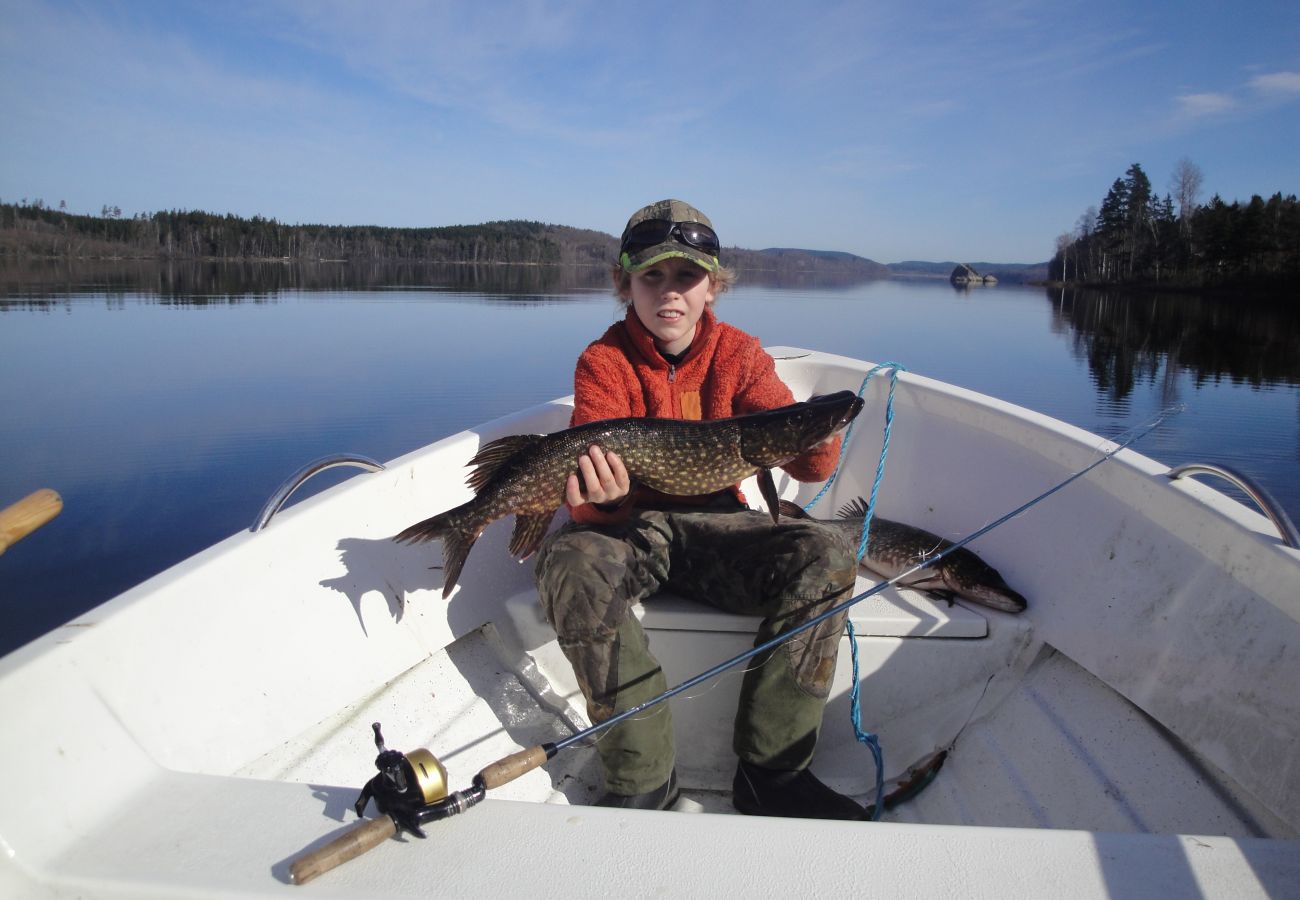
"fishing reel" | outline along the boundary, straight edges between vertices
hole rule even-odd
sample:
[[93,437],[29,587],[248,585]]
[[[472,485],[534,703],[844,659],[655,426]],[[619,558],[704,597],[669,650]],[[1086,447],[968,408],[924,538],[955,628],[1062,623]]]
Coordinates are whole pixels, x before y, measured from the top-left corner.
[[476,778],[474,786],[466,790],[449,793],[446,769],[429,750],[421,748],[407,754],[386,748],[380,724],[376,722],[372,726],[378,751],[375,763],[378,773],[365,784],[354,807],[358,816],[363,818],[366,805],[373,798],[380,813],[391,818],[399,835],[403,830],[421,838],[426,837],[420,826],[461,812],[483,799],[486,789]]
[[[510,758],[492,765],[475,777],[469,789],[448,793],[446,769],[427,749],[420,749],[408,754],[386,748],[379,722],[372,725],[379,755],[374,759],[378,773],[365,784],[353,808],[361,820],[326,845],[305,853],[290,864],[288,872],[293,883],[303,884],[405,831],[420,838],[425,838],[421,825],[460,813],[484,799],[489,788],[528,768]],[[366,820],[363,813],[372,798],[381,813],[377,819]],[[543,751],[539,756],[527,750],[523,755],[534,766],[548,758]]]

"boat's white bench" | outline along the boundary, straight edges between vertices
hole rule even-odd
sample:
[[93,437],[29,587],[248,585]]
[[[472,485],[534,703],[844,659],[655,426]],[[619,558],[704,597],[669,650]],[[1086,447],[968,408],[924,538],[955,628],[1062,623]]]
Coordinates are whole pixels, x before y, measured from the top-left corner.
[[[948,743],[977,710],[984,711],[1028,666],[1038,648],[1026,619],[942,602],[916,591],[888,589],[862,601],[849,611],[857,641],[863,728],[890,742],[885,776],[891,778]],[[759,619],[722,611],[661,592],[634,609],[672,686],[751,648]],[[735,761],[730,751],[733,722],[743,664],[671,700],[678,750],[678,770],[685,783],[702,788],[729,789]],[[871,760],[852,738],[849,715],[852,662],[848,639],[844,637],[823,732],[815,768],[828,781],[858,793]],[[582,710],[583,703],[570,667],[554,642],[554,632],[543,618],[534,592],[514,594],[505,604],[508,622],[496,622],[506,640],[533,657],[558,694]],[[857,594],[871,587],[872,580],[859,576]]]

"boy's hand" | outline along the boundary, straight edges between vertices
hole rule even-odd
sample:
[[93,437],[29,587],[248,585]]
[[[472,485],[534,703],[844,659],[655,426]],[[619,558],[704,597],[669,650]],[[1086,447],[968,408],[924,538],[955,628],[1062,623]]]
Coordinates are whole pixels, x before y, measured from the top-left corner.
[[578,459],[579,473],[570,475],[566,483],[566,499],[570,506],[575,507],[587,502],[598,503],[611,503],[623,499],[630,491],[630,478],[621,459],[613,452],[606,453],[598,445],[592,445],[585,454]]

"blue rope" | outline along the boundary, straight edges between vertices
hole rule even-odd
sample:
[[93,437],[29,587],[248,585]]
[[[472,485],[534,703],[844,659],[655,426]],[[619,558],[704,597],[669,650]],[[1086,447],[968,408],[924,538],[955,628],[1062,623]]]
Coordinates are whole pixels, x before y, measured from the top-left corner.
[[[894,419],[894,399],[898,373],[907,369],[899,363],[887,362],[876,366],[867,373],[857,393],[857,397],[862,397],[871,379],[882,370],[889,369],[891,374],[886,405],[882,447],[864,518],[861,537],[855,559],[859,562],[865,554],[879,489],[883,479]],[[883,808],[884,778],[883,753],[877,735],[864,731],[861,726],[859,662],[854,629],[851,620],[846,616],[846,629],[850,642],[852,669],[852,685],[850,695],[850,715],[855,738],[870,750],[875,764],[875,778],[876,800],[871,811],[873,821],[879,819]],[[835,470],[817,494],[805,507],[805,511],[811,510],[828,491],[838,476],[857,420],[846,431]]]
[[861,717],[859,681],[859,661],[855,637],[855,631],[851,620],[846,616],[846,630],[850,641],[853,683],[850,694],[850,708],[851,722],[857,741],[866,746],[871,753],[875,764],[875,787],[876,799],[870,811],[872,821],[879,820],[883,807],[884,784],[883,771],[883,752],[876,734],[864,731],[861,726]]

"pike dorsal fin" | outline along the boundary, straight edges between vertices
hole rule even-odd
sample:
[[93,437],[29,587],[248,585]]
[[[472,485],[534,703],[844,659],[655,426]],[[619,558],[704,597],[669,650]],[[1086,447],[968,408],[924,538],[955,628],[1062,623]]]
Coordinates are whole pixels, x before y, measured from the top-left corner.
[[508,550],[511,555],[523,560],[532,555],[540,546],[555,512],[553,509],[545,513],[534,515],[517,515],[515,524]]
[[841,518],[865,518],[868,508],[868,504],[864,498],[860,497],[842,506],[836,515]]
[[487,484],[505,462],[519,452],[533,445],[546,435],[511,435],[494,440],[482,446],[468,464],[477,467],[466,479],[466,483],[477,492]]

